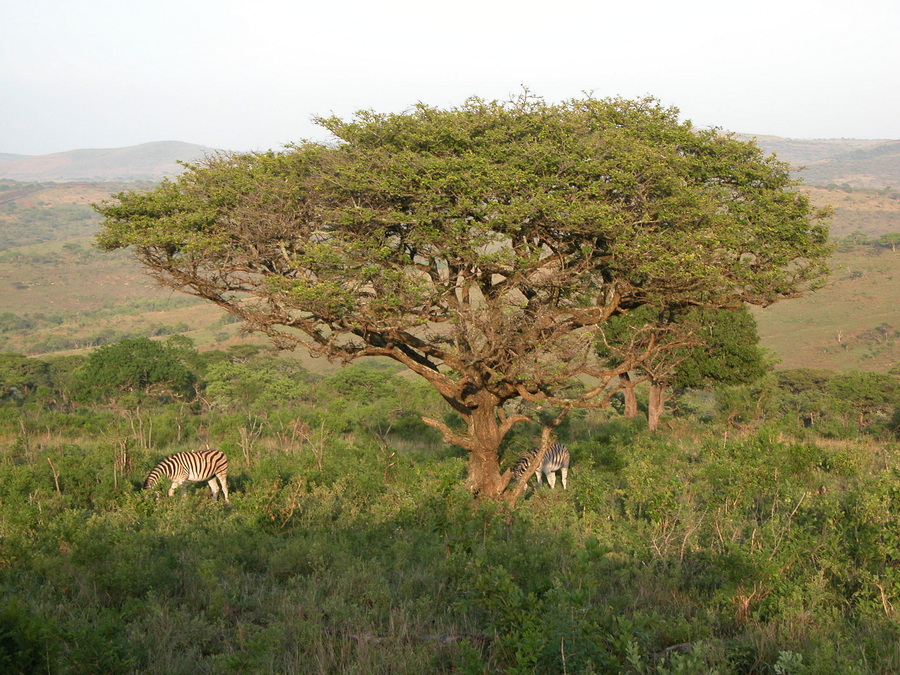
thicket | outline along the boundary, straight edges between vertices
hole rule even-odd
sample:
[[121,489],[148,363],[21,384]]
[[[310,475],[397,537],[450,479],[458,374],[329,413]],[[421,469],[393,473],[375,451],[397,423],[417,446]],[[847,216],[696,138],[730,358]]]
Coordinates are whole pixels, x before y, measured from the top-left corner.
[[[12,673],[382,672],[755,673],[884,673],[900,671],[900,445],[897,441],[900,388],[894,375],[797,370],[772,373],[748,386],[674,395],[659,433],[648,434],[644,420],[622,420],[615,408],[574,414],[557,431],[574,456],[569,491],[533,490],[514,507],[491,500],[475,500],[462,488],[466,458],[419,420],[422,413],[458,423],[430,387],[379,361],[346,367],[330,377],[314,376],[289,358],[252,346],[200,353],[183,337],[158,342],[139,338],[100,348],[87,357],[32,359],[6,354],[0,361],[0,669]],[[151,467],[165,455],[207,445],[223,449],[231,460],[231,504],[214,503],[201,483],[184,498],[159,498],[138,488]],[[538,429],[523,428],[506,441],[504,464],[532,445]]]
[[874,251],[879,252],[884,249],[888,249],[895,253],[900,245],[900,232],[890,232],[882,234],[877,237],[870,237],[862,231],[857,230],[837,241],[837,250],[842,251],[854,250],[857,247],[866,247],[870,248]]

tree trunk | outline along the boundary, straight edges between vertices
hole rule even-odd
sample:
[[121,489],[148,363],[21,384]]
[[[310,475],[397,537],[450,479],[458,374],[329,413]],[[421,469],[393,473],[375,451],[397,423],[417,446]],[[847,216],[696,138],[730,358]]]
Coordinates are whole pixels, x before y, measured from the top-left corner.
[[465,418],[467,429],[465,434],[455,432],[441,421],[424,417],[423,422],[441,432],[445,441],[463,448],[469,453],[467,477],[465,483],[467,488],[480,497],[499,497],[507,485],[510,477],[501,475],[499,457],[499,448],[502,441],[513,425],[519,422],[531,421],[530,417],[520,414],[506,416],[502,410],[502,403],[493,395],[484,390],[470,397],[468,407],[457,405],[453,407]]
[[499,447],[507,431],[502,430],[498,414],[498,407],[491,396],[484,394],[478,396],[480,406],[470,409],[470,414],[466,420],[471,441],[469,449],[468,472],[466,486],[481,497],[495,497],[500,495],[506,486],[501,477],[499,458]]
[[506,482],[502,480],[499,463],[498,447],[482,446],[470,451],[467,469],[466,487],[480,497],[498,497],[506,487]]
[[663,412],[666,398],[665,396],[666,382],[650,381],[648,405],[648,429],[652,432],[657,430],[660,418]]
[[620,385],[621,383],[624,399],[624,417],[629,419],[637,416],[638,412],[638,407],[634,382],[630,379],[630,373],[626,372],[619,375]]

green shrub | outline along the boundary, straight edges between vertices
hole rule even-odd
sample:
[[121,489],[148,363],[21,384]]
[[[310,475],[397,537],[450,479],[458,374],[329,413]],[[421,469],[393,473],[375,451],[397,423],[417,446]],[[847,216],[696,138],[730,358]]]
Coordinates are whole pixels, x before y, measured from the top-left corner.
[[53,638],[53,629],[51,625],[40,618],[17,601],[13,600],[0,607],[0,671],[14,675],[28,675],[46,670],[55,657],[56,645]]

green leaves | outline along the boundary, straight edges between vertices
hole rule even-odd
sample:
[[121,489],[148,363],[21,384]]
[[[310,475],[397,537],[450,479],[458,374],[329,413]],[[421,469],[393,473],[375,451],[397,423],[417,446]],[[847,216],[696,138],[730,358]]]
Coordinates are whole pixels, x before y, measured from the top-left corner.
[[[147,194],[118,194],[119,203],[98,207],[106,219],[99,243],[105,249],[131,245],[163,276],[197,278],[204,267],[226,273],[215,283],[248,288],[232,279],[244,272],[293,277],[300,271],[310,284],[343,266],[343,285],[358,293],[373,275],[365,262],[412,277],[423,271],[434,280],[455,274],[484,293],[497,273],[525,294],[537,270],[576,269],[586,285],[615,278],[629,289],[634,302],[660,293],[693,303],[769,302],[798,292],[824,275],[825,232],[804,196],[789,191],[793,183],[786,165],[763,157],[757,146],[678,121],[678,111],[648,98],[636,101],[583,99],[552,105],[528,94],[504,103],[470,99],[457,109],[441,110],[422,105],[405,114],[358,113],[350,122],[329,117],[318,121],[342,141],[338,146],[298,145],[286,152],[218,157]],[[446,303],[458,285],[438,284],[432,290],[431,304]],[[552,288],[553,302],[564,302],[577,292],[572,285],[560,284]],[[172,257],[186,257],[202,269],[181,269]],[[321,292],[333,294],[334,281],[325,281]]]
[[189,396],[194,393],[195,375],[181,360],[185,354],[184,346],[177,340],[173,343],[174,348],[171,352],[165,344],[145,338],[128,338],[116,343],[101,347],[92,353],[76,374],[80,389],[86,396],[93,397],[100,395],[115,397],[127,392],[143,395],[148,395],[164,393],[179,396]]

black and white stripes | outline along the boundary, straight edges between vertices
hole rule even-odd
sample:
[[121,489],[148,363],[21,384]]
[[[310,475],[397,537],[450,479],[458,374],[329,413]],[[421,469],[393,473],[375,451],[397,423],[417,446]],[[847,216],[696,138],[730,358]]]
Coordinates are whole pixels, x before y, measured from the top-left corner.
[[[535,472],[539,486],[542,480],[542,474],[546,479],[551,489],[555,488],[556,476],[556,471],[560,472],[563,489],[567,489],[567,477],[570,460],[570,454],[568,449],[564,444],[554,443],[549,446],[541,464]],[[520,480],[525,473],[529,465],[538,453],[540,449],[534,449],[519,458],[512,469],[512,480]]]
[[228,470],[228,459],[221,451],[214,449],[207,449],[193,452],[179,452],[164,459],[151,470],[143,486],[145,490],[153,488],[162,475],[168,477],[172,482],[167,495],[172,496],[177,488],[187,481],[199,482],[206,481],[211,489],[214,499],[218,499],[219,487],[216,483],[216,478],[221,486],[225,501],[228,502],[227,474]]

